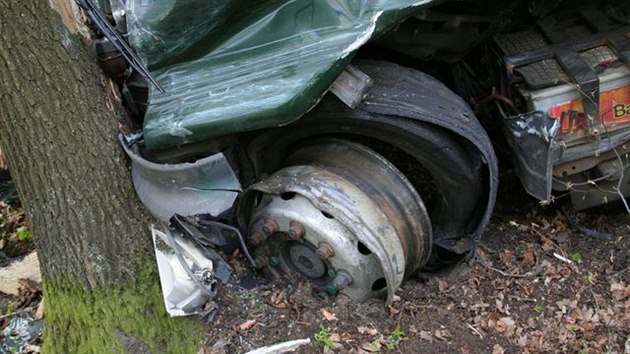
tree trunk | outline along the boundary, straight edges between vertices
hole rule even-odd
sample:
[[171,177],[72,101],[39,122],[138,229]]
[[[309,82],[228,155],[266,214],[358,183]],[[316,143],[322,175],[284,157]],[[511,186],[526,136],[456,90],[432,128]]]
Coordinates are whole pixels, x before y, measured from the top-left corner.
[[167,317],[160,294],[148,227],[150,221],[136,197],[121,149],[117,143],[117,110],[118,104],[78,35],[76,24],[72,24],[72,1],[0,0],[0,147],[6,157],[38,249],[44,285],[46,310],[44,352],[147,352],[187,352],[196,350],[200,333],[196,324],[188,320],[175,320]]

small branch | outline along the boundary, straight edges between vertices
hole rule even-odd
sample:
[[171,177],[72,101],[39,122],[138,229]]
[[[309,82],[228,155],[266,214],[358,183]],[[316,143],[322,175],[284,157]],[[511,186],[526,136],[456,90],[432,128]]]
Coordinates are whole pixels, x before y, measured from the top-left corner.
[[531,276],[531,274],[530,273],[522,274],[507,273],[499,269],[492,267],[488,265],[484,265],[485,267],[498,273],[502,275],[507,277],[511,277],[522,278]]
[[482,340],[484,337],[481,332],[471,325],[467,323],[466,324],[467,326],[475,332],[473,333],[476,333]]
[[480,264],[484,267],[499,273],[500,274],[507,277],[511,277],[522,278],[531,276],[531,273],[522,274],[518,274],[508,273],[501,270],[493,267],[489,265],[485,259],[477,252],[475,258],[478,262]]
[[574,262],[571,260],[558,254],[554,252],[553,255],[556,258],[560,260],[569,264],[573,264]]
[[13,312],[9,314],[2,315],[0,316],[0,320],[7,318],[10,318],[21,314],[27,312],[31,311],[35,309],[39,306],[39,303],[36,305],[20,309],[18,309]]

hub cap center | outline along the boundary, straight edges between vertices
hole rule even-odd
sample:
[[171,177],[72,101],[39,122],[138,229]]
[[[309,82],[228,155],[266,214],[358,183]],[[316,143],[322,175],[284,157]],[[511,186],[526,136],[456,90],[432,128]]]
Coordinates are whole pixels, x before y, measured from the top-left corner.
[[296,269],[305,275],[312,278],[320,278],[324,276],[326,272],[326,266],[322,260],[318,257],[316,253],[307,246],[302,244],[292,245],[289,251],[290,259]]

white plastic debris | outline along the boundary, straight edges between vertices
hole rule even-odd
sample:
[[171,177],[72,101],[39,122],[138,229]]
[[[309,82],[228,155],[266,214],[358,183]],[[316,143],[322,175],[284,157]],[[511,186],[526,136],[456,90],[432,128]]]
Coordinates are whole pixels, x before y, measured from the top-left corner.
[[[190,242],[176,235],[170,236],[152,226],[152,234],[163,296],[166,309],[171,316],[183,316],[201,313],[203,307],[213,296],[214,291],[213,262],[209,259],[195,246]],[[172,239],[176,245],[170,244]],[[197,278],[193,280],[190,274]],[[200,287],[200,283],[204,288]]]
[[295,351],[299,346],[310,344],[310,338],[304,338],[306,339],[301,339],[284,342],[273,345],[260,348],[253,350],[245,354],[277,354],[291,352]]

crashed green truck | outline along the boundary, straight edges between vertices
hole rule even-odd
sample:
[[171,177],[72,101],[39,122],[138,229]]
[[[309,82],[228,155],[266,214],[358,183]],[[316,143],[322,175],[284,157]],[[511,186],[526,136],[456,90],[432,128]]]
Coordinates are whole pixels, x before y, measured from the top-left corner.
[[[254,266],[271,277],[298,272],[324,292],[341,293],[359,301],[378,296],[390,300],[404,279],[420,269],[432,268],[472,252],[489,220],[497,194],[498,164],[495,149],[514,164],[525,190],[546,204],[562,197],[579,210],[617,201],[623,209],[630,194],[629,146],[630,136],[630,5],[627,1],[469,0],[458,1],[358,0],[314,1],[100,0],[95,4],[110,26],[96,26],[95,52],[103,68],[119,85],[131,123],[120,139],[132,162],[132,176],[139,198],[156,217],[171,226],[154,232],[154,239],[172,246],[177,256],[186,255],[190,269],[178,270],[174,254],[158,254],[160,270],[195,282],[162,284],[172,313],[186,313],[200,304],[188,295],[195,291],[211,296],[216,290],[214,277],[223,277],[216,251],[236,242]],[[127,44],[146,72],[126,62],[116,38]],[[187,236],[177,242],[171,232]],[[208,256],[213,262],[200,266]]]

